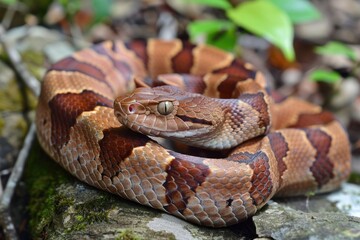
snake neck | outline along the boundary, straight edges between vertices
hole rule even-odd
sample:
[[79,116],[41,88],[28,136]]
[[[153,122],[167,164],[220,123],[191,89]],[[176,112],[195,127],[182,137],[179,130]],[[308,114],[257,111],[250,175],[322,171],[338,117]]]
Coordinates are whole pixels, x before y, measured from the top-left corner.
[[201,134],[196,134],[196,139],[188,138],[181,140],[185,144],[207,149],[221,150],[225,149],[229,149],[234,147],[249,139],[265,134],[270,129],[270,113],[266,101],[266,97],[261,92],[256,94],[245,94],[238,99],[218,99],[216,100],[221,106],[223,110],[223,121],[212,129],[212,131],[208,131]]

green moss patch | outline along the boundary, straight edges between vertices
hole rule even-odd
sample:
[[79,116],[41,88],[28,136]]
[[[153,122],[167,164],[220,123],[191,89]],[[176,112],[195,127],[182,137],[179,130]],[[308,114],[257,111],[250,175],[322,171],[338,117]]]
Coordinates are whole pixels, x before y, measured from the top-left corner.
[[60,207],[61,208],[68,207],[74,200],[65,197],[60,194],[58,194],[56,188],[61,184],[72,181],[70,175],[63,170],[44,153],[37,142],[35,142],[28,159],[24,174],[24,178],[28,191],[30,200],[29,204],[30,224],[30,228],[33,236],[37,237],[44,231],[45,227],[49,225],[53,218],[56,209]]

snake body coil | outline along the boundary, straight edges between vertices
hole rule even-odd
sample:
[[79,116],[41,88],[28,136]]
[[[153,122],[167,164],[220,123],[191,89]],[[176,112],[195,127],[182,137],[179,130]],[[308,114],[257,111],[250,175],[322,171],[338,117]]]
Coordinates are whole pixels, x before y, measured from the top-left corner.
[[[65,169],[82,181],[125,198],[162,210],[197,224],[215,227],[222,227],[238,223],[253,215],[273,196],[283,196],[300,195],[309,192],[326,192],[336,188],[348,177],[350,170],[350,148],[346,133],[332,115],[309,103],[292,98],[274,104],[266,92],[266,81],[261,73],[227,53],[208,46],[195,46],[176,40],[170,41],[150,40],[126,43],[118,42],[106,42],[76,53],[52,66],[45,77],[37,110],[36,122],[39,141],[48,154]],[[143,134],[167,137],[196,146],[204,146],[211,149],[233,149],[227,157],[219,159],[186,155],[165,148]],[[177,87],[160,86],[168,83]],[[160,87],[146,89],[147,85]],[[116,117],[120,117],[121,125]]]

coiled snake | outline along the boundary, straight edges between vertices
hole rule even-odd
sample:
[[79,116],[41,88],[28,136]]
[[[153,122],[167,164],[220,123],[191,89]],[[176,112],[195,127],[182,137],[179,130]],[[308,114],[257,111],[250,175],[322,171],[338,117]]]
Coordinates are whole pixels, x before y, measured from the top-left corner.
[[[36,116],[38,138],[42,146],[53,159],[78,179],[98,188],[117,194],[124,198],[162,210],[197,224],[215,227],[222,227],[238,223],[253,215],[273,196],[285,196],[300,195],[309,192],[326,192],[339,187],[340,183],[348,177],[350,169],[350,147],[346,133],[332,115],[305,101],[289,98],[275,104],[269,97],[265,78],[249,64],[235,58],[230,54],[208,46],[190,44],[179,40],[163,41],[154,39],[147,41],[135,41],[128,43],[108,41],[88,49],[77,52],[55,64],[48,70],[44,80]],[[232,149],[229,155],[221,158],[192,156],[166,149],[144,134],[165,137],[195,146],[204,146],[210,149]],[[160,86],[170,84],[177,87]],[[159,86],[152,89],[146,86]],[[116,117],[126,126],[122,126]]]

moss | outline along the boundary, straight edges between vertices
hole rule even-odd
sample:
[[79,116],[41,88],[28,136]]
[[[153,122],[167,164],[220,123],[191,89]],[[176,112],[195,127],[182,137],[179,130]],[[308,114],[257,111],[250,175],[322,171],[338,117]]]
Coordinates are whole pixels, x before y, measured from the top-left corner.
[[54,162],[46,156],[40,147],[37,141],[34,142],[25,170],[24,178],[29,194],[30,201],[29,203],[30,225],[31,233],[35,238],[39,236],[50,223],[57,207],[65,207],[74,201],[59,194],[57,194],[56,187],[63,183],[70,182],[71,177]]
[[121,229],[119,233],[115,239],[116,240],[140,240],[141,238],[135,234],[132,230],[126,229]]
[[349,180],[350,183],[354,183],[355,184],[360,185],[360,174],[358,173],[351,173]]
[[74,221],[70,227],[65,231],[68,233],[75,231],[80,231],[85,229],[88,225],[100,222],[108,222],[109,207],[109,203],[112,198],[106,194],[100,194],[94,199],[78,204],[74,205],[74,213],[75,211]]
[[15,79],[15,78],[10,80],[6,86],[0,90],[0,100],[1,98],[0,105],[0,111],[5,111],[3,110],[12,111],[21,111],[22,105],[22,96],[19,90],[19,86]]
[[26,52],[21,53],[23,61],[27,66],[27,68],[31,74],[37,78],[37,79],[41,79],[43,77],[45,69],[44,68],[45,59],[44,55],[40,52],[33,51],[29,50],[25,51]]
[[2,135],[3,129],[5,125],[5,120],[2,118],[0,118],[0,137]]

